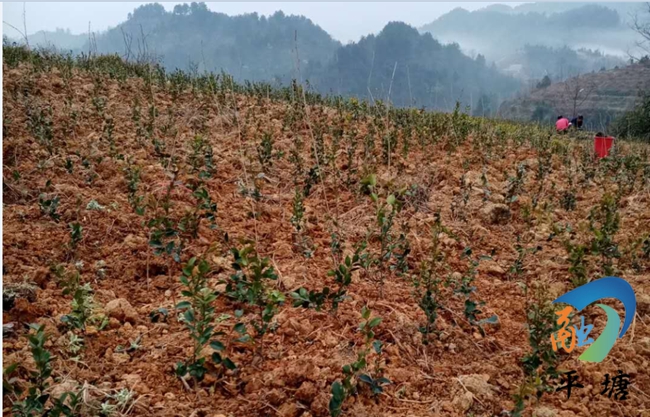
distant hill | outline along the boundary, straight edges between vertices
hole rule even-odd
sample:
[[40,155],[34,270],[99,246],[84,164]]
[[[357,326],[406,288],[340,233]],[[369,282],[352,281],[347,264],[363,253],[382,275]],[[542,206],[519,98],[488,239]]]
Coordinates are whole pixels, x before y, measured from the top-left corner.
[[366,36],[358,42],[343,46],[337,50],[336,55],[325,67],[309,72],[310,80],[318,90],[385,101],[389,94],[392,102],[399,106],[414,106],[450,110],[454,108],[456,101],[474,106],[481,98],[483,107],[492,107],[485,112],[490,115],[496,111],[499,100],[514,93],[521,85],[512,78],[506,76],[487,64],[485,58],[480,55],[473,59],[461,53],[457,44],[442,45],[429,34],[419,34],[415,28],[400,22],[390,22],[379,34]]
[[[88,40],[88,34],[72,34],[69,29],[57,29],[54,31],[39,31],[27,37],[31,47],[50,48],[54,47],[63,51],[73,50],[77,50],[83,46]],[[24,43],[24,39],[11,38],[9,42]]]
[[650,65],[646,62],[606,71],[583,75],[569,79],[565,82],[555,83],[545,88],[534,89],[531,93],[503,102],[499,109],[499,115],[505,118],[526,121],[534,120],[547,123],[554,122],[557,116],[561,114],[570,117],[580,114],[584,115],[587,126],[597,129],[604,129],[612,119],[633,108],[640,98],[640,92],[650,91]]
[[[633,6],[610,8],[598,4],[578,3],[535,3],[513,7],[501,5],[494,5],[472,12],[458,8],[421,27],[420,31],[430,33],[442,42],[457,42],[466,53],[483,53],[488,60],[494,60],[500,69],[508,70],[512,62],[501,62],[511,60],[514,55],[520,55],[526,45],[542,46],[550,48],[561,49],[567,47],[574,50],[585,49],[607,55],[613,55],[620,58],[607,57],[614,64],[605,68],[622,64],[628,50],[634,50],[637,35],[628,25],[629,13]],[[575,60],[567,63],[575,67],[578,73],[589,72],[600,67],[593,68],[588,61]],[[526,65],[521,61],[515,64]]]
[[303,16],[288,16],[281,12],[277,12],[268,18],[255,13],[235,16],[210,11],[204,3],[176,5],[172,12],[168,12],[159,4],[150,4],[138,7],[126,21],[96,37],[96,48],[99,53],[118,53],[131,58],[146,53],[159,57],[167,68],[187,68],[192,61],[201,70],[223,70],[241,80],[268,80],[279,79],[285,82],[295,70],[296,60],[294,51],[297,44],[303,66],[317,61],[326,62],[340,45],[322,28]]
[[603,7],[616,11],[624,22],[628,22],[631,16],[642,8],[643,4],[639,2],[600,2],[596,3],[590,2],[538,2],[534,3],[527,3],[512,7],[511,9],[513,13],[527,13],[532,12],[552,15],[550,14],[565,12],[596,4]]
[[417,29],[401,22],[390,22],[379,34],[366,36],[358,42],[342,45],[321,28],[303,16],[288,16],[279,11],[268,17],[251,14],[232,16],[210,11],[204,3],[178,4],[169,12],[159,4],[149,4],[136,8],[125,21],[105,32],[91,36],[79,35],[84,41],[74,49],[70,47],[72,41],[53,36],[53,42],[61,49],[73,49],[77,52],[95,51],[100,54],[115,53],[127,59],[154,59],[170,71],[177,69],[224,71],[239,81],[263,81],[286,84],[299,77],[320,93],[353,96],[370,100],[385,100],[390,96],[392,105],[425,107],[430,109],[453,110],[457,103],[475,108],[480,101],[480,114],[494,115],[501,101],[513,95],[522,86],[518,80],[501,73],[480,54],[473,58],[463,54],[457,44],[442,45],[429,34],[420,34]]

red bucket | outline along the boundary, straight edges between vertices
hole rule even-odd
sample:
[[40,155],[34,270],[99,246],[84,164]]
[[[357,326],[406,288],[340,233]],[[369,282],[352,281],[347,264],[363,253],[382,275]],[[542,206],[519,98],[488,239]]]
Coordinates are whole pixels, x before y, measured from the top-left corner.
[[609,152],[613,145],[614,137],[594,137],[594,147],[597,158],[603,158],[608,156]]

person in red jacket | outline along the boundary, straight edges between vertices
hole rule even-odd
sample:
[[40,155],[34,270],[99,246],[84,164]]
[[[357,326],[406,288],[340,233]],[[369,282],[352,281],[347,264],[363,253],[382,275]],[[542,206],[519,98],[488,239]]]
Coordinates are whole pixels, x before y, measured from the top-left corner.
[[556,125],[556,129],[558,133],[564,133],[566,132],[570,125],[570,124],[569,120],[561,115],[557,118]]

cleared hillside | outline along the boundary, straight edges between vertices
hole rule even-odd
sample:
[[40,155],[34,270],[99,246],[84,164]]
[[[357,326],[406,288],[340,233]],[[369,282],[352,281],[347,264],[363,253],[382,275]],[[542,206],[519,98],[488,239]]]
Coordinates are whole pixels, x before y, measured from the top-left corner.
[[564,82],[555,83],[545,88],[534,89],[531,93],[503,102],[499,110],[499,115],[505,118],[526,121],[533,120],[551,122],[560,114],[570,117],[579,114],[585,115],[587,125],[596,128],[603,128],[614,118],[626,111],[631,110],[638,101],[640,93],[650,90],[650,64],[635,64],[621,68],[574,77]]
[[[73,60],[9,47],[3,49],[3,370],[4,415],[215,417],[492,416],[643,416],[648,403],[650,347],[650,167],[647,147],[622,141],[610,159],[595,161],[592,147],[536,126],[469,117],[459,111],[449,114],[371,106],[367,102],[317,97],[296,86],[276,90],[265,84],[238,84],[226,75],[174,73],[109,57]],[[634,323],[601,364],[577,359],[585,347],[554,353],[550,339],[557,317],[551,301],[569,290],[612,273],[624,277],[636,291],[637,308]],[[620,369],[632,378],[626,400],[599,394],[606,374],[615,375]],[[582,312],[595,338],[604,330],[606,315],[592,305]],[[567,400],[558,372],[576,370],[580,385]],[[617,300],[600,301],[623,314]]]

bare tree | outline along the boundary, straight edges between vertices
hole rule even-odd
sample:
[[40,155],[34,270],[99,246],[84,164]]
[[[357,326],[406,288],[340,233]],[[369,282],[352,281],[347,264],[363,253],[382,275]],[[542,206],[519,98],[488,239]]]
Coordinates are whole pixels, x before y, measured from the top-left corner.
[[29,41],[28,37],[26,19],[26,10],[25,3],[23,3],[23,31],[22,31],[13,25],[5,21],[3,21],[3,23],[14,29],[16,31],[22,36],[25,42],[27,49],[30,49]]
[[635,30],[643,39],[635,43],[641,49],[649,54],[650,54],[650,2],[643,4],[642,12],[635,13],[633,17],[633,21],[631,25],[633,30]]
[[587,99],[589,98],[596,88],[596,84],[586,77],[578,75],[565,81],[564,86],[564,91],[563,96],[565,109],[570,109],[572,117],[576,117],[578,110]]

